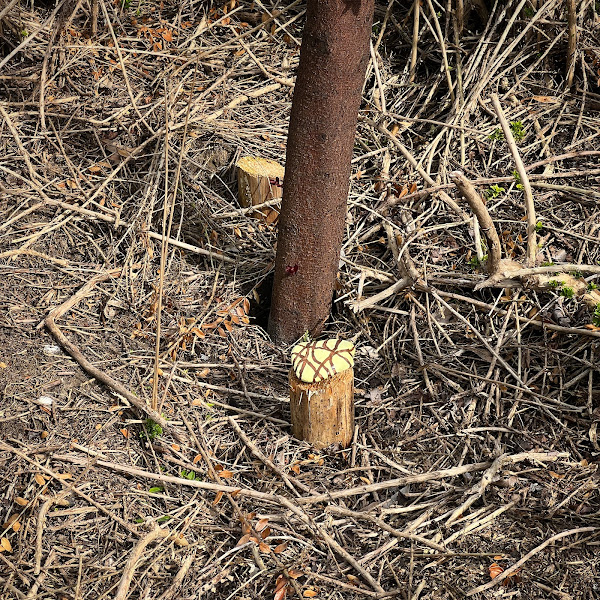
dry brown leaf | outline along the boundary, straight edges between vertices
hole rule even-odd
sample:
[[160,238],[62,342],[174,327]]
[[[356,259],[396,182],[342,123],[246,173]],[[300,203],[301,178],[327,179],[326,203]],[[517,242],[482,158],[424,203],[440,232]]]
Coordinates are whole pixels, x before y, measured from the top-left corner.
[[268,527],[261,532],[261,536],[263,540],[267,538],[271,533],[271,529]]
[[287,542],[283,542],[275,547],[274,552],[276,554],[280,554],[284,552],[287,548]]
[[279,575],[276,581],[276,591],[287,586],[288,585],[288,581],[283,575]]
[[260,552],[267,554],[271,553],[271,549],[269,545],[263,542],[260,542],[259,544],[259,548]]
[[222,470],[219,474],[220,477],[224,479],[230,478],[233,477],[234,473],[228,470]]
[[193,460],[193,464],[196,464],[202,460],[203,460],[203,458],[201,454],[197,454],[194,458]]
[[288,572],[289,577],[293,579],[297,579],[305,574],[301,571],[296,569],[289,569]]
[[308,589],[303,592],[303,596],[305,597],[312,598],[317,596],[318,594],[318,592],[312,589]]
[[504,571],[503,567],[502,567],[495,562],[489,566],[489,574],[491,579],[495,579],[498,576]]
[[269,520],[268,518],[263,518],[258,521],[256,525],[256,531],[260,532],[266,528],[268,524]]
[[3,528],[6,529],[10,528],[14,522],[18,519],[18,514],[14,514],[10,515],[6,522],[3,524]]
[[277,590],[274,596],[274,600],[284,600],[285,597],[287,593],[287,586],[283,586]]
[[46,484],[46,480],[45,479],[41,474],[37,473],[36,473],[34,478],[37,484],[41,486]]
[[183,534],[179,534],[175,536],[173,540],[176,546],[183,547],[189,546],[189,543]]
[[27,506],[29,503],[29,501],[21,497],[16,497],[14,502],[21,506]]
[[236,545],[236,547],[238,547],[245,544],[250,540],[250,536],[249,534],[245,534],[238,542]]
[[4,551],[8,552],[12,552],[12,547],[9,540],[7,538],[3,537],[1,538],[0,539],[0,548]]
[[556,97],[548,96],[532,96],[532,99],[538,102],[543,103],[553,103],[557,102],[557,101]]
[[215,498],[212,503],[213,506],[217,505],[221,500],[223,496],[223,492],[222,491],[218,491],[216,494]]

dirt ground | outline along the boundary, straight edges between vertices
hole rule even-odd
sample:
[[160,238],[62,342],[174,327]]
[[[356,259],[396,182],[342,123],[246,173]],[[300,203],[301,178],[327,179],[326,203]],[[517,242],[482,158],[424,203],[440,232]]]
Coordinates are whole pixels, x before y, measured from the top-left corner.
[[[327,599],[600,598],[599,532],[600,309],[586,300],[600,284],[600,19],[596,2],[576,2],[577,45],[571,61],[568,46],[568,2],[502,3],[485,16],[480,7],[465,14],[463,29],[452,3],[422,2],[415,28],[414,3],[377,2],[372,49],[357,132],[344,245],[327,336],[350,339],[356,344],[356,430],[351,448],[316,450],[290,436],[288,391],[289,349],[272,344],[266,330],[277,223],[256,218],[237,204],[236,161],[247,154],[282,161],[305,10],[304,1],[234,0],[227,2],[98,1],[89,3],[9,3],[1,10],[0,97],[0,549],[0,599],[186,600],[312,597]],[[459,168],[482,196],[498,234],[502,257],[522,264],[532,243],[539,272],[481,288],[489,263],[487,234],[450,180]],[[507,143],[504,117],[532,189],[536,235],[527,234],[527,184]],[[491,100],[498,93],[502,115]]]

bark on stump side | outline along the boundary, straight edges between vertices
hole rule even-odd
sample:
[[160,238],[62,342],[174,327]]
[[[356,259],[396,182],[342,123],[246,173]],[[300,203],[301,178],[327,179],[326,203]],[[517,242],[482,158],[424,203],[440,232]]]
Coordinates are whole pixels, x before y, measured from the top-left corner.
[[[284,167],[272,160],[249,156],[244,156],[237,162],[238,192],[238,199],[242,207],[249,207],[259,205],[271,200],[281,198],[283,193]],[[274,207],[264,207],[251,214],[254,217],[263,219],[269,224],[276,222],[280,211]]]
[[307,383],[300,380],[292,368],[289,373],[292,434],[298,439],[307,441],[317,450],[333,444],[338,444],[343,448],[348,447],[352,442],[354,430],[354,405],[353,394],[354,370],[350,368],[316,383]]

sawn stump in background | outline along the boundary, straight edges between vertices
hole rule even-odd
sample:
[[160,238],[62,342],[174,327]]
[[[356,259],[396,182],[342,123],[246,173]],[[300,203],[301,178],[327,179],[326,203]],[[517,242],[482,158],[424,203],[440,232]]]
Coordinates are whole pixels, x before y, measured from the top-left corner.
[[[270,200],[282,198],[283,189],[284,167],[272,160],[250,156],[243,156],[237,163],[238,191],[239,202],[242,207],[248,207],[260,205]],[[277,207],[264,207],[252,214],[252,216],[263,219],[269,224],[273,223],[278,219],[279,211]]]

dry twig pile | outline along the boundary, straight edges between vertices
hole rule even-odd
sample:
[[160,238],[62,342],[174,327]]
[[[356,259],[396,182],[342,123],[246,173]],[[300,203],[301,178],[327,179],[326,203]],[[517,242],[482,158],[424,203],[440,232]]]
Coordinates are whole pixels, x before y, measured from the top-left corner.
[[595,598],[599,595],[597,458],[600,311],[595,302],[600,271],[598,132],[600,46],[597,7],[593,2],[504,2],[484,16],[485,2],[466,13],[432,1],[379,4],[356,144],[347,229],[330,332],[357,342],[357,430],[351,450],[314,453],[288,433],[287,353],[271,344],[263,329],[277,228],[237,206],[233,165],[242,154],[282,160],[304,14],[303,1],[161,2],[134,0],[29,5],[13,0],[0,9],[2,48],[0,84],[0,211],[0,474],[1,480],[0,587],[1,598],[153,598],[341,598],[488,598],[500,591],[516,597]]

